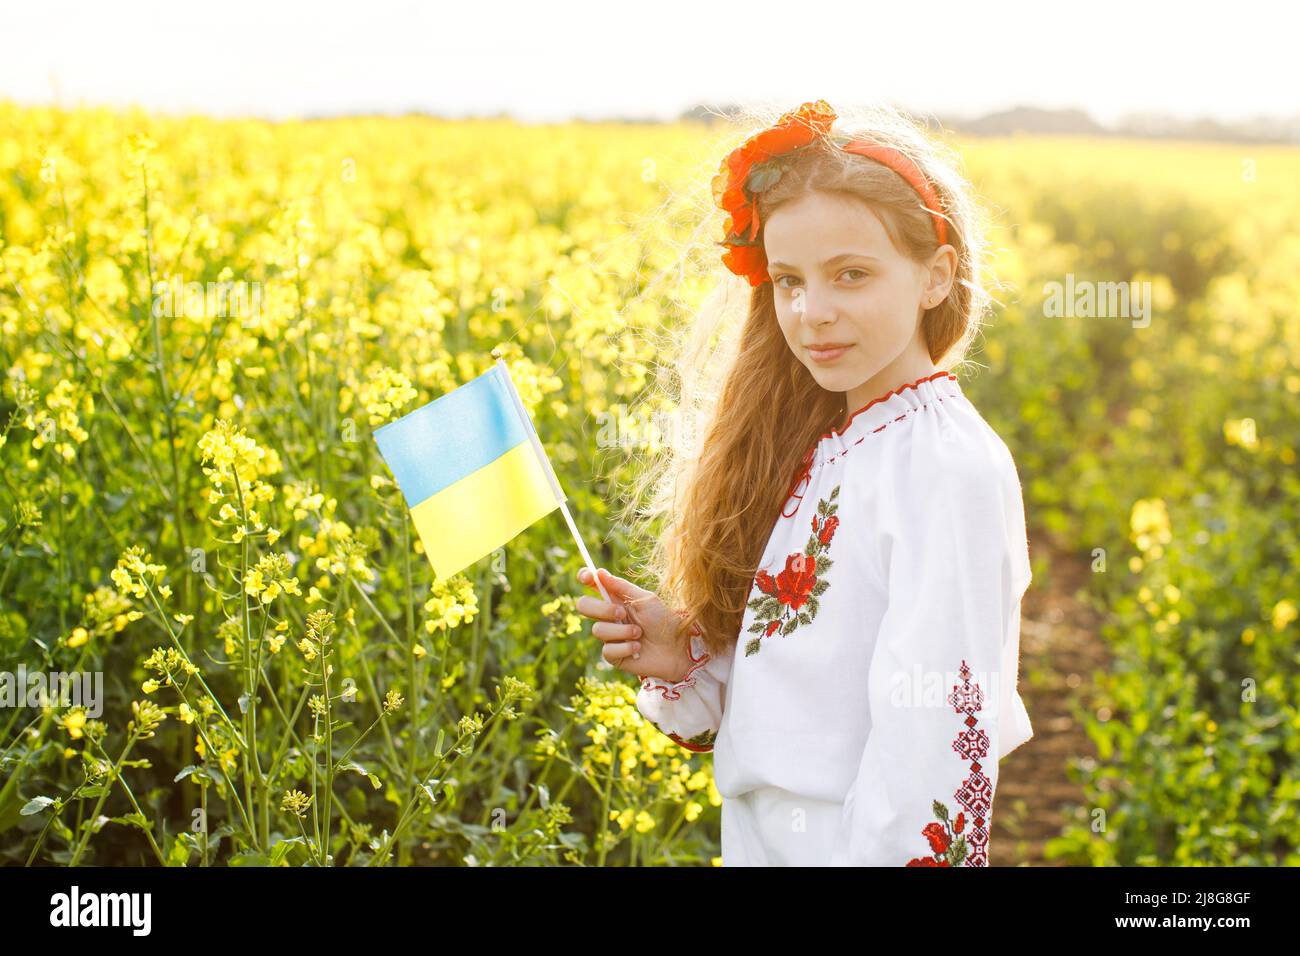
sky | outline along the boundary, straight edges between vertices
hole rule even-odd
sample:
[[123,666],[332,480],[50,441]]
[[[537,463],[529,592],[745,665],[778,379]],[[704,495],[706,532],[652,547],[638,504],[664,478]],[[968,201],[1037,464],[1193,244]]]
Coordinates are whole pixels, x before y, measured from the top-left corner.
[[1247,0],[1226,4],[1097,0],[1079,4],[931,2],[656,0],[652,3],[368,0],[224,0],[220,3],[149,0],[0,0],[0,98],[26,103],[141,105],[152,110],[280,118],[352,112],[426,111],[453,117],[507,113],[527,123],[630,116],[670,119],[698,103],[764,102],[791,108],[808,99],[850,104],[885,102],[918,112],[967,117],[1020,105],[1083,109],[1105,124],[1137,111],[1222,120],[1300,116],[1300,74],[1293,30],[1276,20],[1279,4]]

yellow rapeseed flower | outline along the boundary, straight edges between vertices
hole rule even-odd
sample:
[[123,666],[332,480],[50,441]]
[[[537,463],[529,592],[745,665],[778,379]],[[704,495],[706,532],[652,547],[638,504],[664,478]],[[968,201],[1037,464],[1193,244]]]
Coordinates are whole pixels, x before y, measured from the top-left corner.
[[71,739],[81,739],[87,719],[84,709],[79,707],[70,710],[58,721],[68,734]]
[[1296,604],[1288,599],[1283,599],[1274,606],[1271,616],[1273,627],[1278,630],[1282,630],[1289,624],[1297,619],[1298,613]]

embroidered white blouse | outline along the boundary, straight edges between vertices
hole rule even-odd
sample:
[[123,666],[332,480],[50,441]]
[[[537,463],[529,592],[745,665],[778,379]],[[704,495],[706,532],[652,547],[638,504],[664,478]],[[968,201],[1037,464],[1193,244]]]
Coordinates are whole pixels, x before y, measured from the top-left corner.
[[1034,733],[1018,690],[1020,603],[1031,577],[1021,489],[1016,466],[1006,445],[965,396],[953,374],[940,372],[893,390],[854,413],[844,429],[824,434],[811,450],[771,533],[753,583],[738,640],[724,655],[709,656],[697,635],[692,638],[690,672],[678,683],[644,677],[637,698],[638,708],[657,728],[689,750],[714,753],[714,778],[722,799],[722,865],[882,865],[987,866],[991,814],[1000,761]]

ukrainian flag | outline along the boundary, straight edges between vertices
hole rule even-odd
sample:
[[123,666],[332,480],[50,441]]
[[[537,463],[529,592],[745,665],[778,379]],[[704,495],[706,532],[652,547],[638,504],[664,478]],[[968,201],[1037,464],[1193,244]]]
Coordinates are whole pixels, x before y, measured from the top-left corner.
[[505,544],[566,500],[504,362],[499,360],[489,371],[418,409],[374,431],[375,440],[404,497],[434,571],[441,578],[448,578]]

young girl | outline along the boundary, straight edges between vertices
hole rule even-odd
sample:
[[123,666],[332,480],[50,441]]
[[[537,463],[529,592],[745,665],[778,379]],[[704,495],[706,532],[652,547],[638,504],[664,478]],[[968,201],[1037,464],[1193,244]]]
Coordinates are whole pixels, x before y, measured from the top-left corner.
[[[726,157],[712,191],[727,215],[722,262],[751,286],[748,314],[697,458],[683,474],[656,556],[665,599],[601,569],[612,604],[584,594],[576,604],[603,643],[603,659],[642,678],[637,707],[658,729],[687,750],[714,753],[715,782],[723,798],[721,840],[723,865],[985,866],[999,762],[1034,732],[1017,690],[1020,604],[1031,576],[1019,477],[1008,448],[966,397],[950,368],[964,353],[988,306],[979,271],[983,242],[969,188],[937,145],[895,114],[877,110],[868,125],[841,133],[830,105],[818,100],[787,114]],[[595,590],[585,569],[578,580]]]

